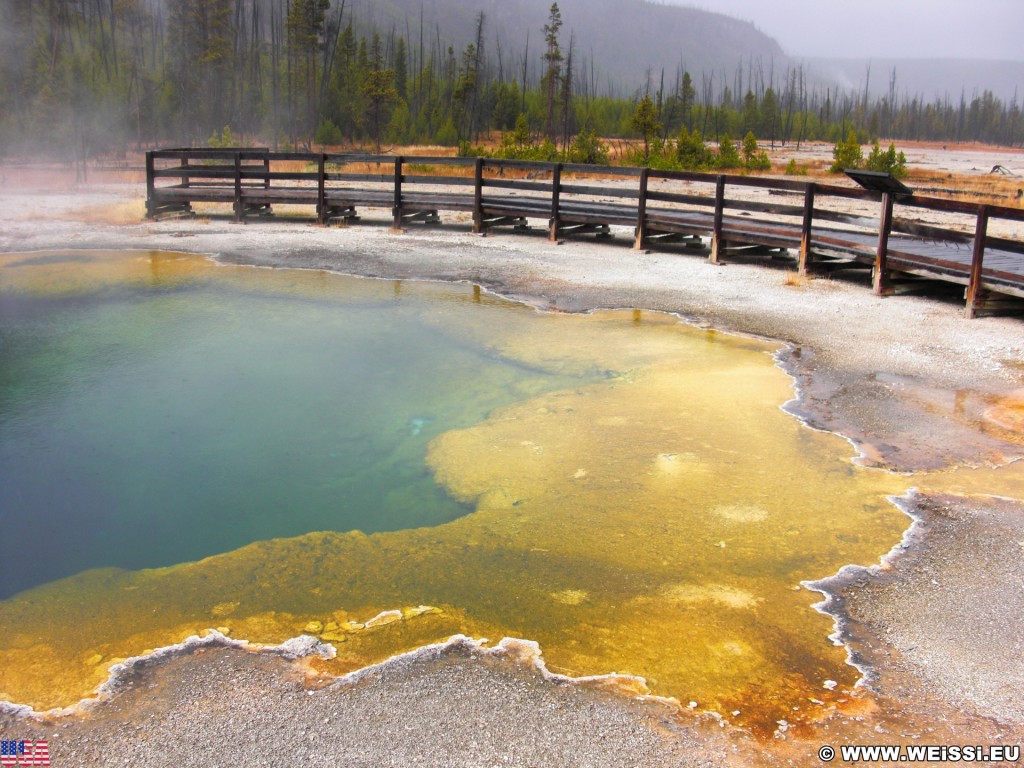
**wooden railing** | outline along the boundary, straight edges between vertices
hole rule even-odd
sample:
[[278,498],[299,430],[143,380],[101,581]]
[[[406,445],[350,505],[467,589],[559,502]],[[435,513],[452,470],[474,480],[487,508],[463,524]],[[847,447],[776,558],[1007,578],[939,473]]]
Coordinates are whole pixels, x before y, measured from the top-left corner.
[[[709,260],[719,263],[727,254],[755,247],[795,251],[797,268],[802,273],[841,263],[872,268],[874,292],[883,295],[894,291],[894,276],[917,276],[964,284],[968,317],[983,309],[1011,308],[1024,294],[1024,247],[1017,224],[1024,221],[1022,208],[971,203],[914,195],[897,197],[839,185],[764,177],[655,170],[646,168],[472,158],[293,152],[276,152],[260,148],[155,150],[147,153],[147,212],[150,218],[191,212],[193,203],[230,203],[237,222],[255,215],[269,215],[277,205],[315,205],[318,223],[358,218],[357,208],[390,208],[396,230],[414,222],[439,223],[439,211],[471,212],[475,233],[506,225],[525,226],[529,219],[545,219],[551,240],[575,233],[609,234],[612,226],[632,227],[636,248],[650,248],[675,239],[694,246],[710,239]],[[913,218],[923,211],[961,216],[961,230]],[[1011,236],[989,234],[991,221],[1000,221]],[[800,202],[778,202],[764,197],[792,196]],[[864,206],[879,206],[877,216]],[[850,200],[861,209],[850,212]]]

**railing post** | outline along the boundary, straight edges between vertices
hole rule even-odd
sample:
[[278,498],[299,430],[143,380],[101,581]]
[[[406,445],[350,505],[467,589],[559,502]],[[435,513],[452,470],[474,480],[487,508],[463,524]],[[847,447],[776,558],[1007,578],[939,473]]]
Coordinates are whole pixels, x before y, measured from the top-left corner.
[[558,239],[558,234],[560,227],[560,214],[559,216],[561,177],[562,163],[556,163],[553,170],[552,183],[552,191],[551,214],[549,225],[549,241],[556,242]]
[[719,175],[716,180],[715,205],[713,227],[711,252],[709,256],[709,261],[714,264],[719,264],[725,248],[722,235],[723,229],[723,223],[725,183],[725,176]]
[[878,243],[873,273],[873,291],[875,295],[880,296],[887,295],[892,292],[889,280],[887,265],[888,242],[892,226],[894,196],[884,192],[882,200],[882,208]]
[[635,235],[634,249],[641,250],[645,249],[645,244],[647,232],[646,217],[646,209],[650,169],[645,167],[641,170],[639,186],[639,193],[637,215],[637,221]]
[[988,204],[981,204],[978,209],[977,223],[973,246],[972,260],[969,281],[966,293],[966,319],[975,319],[981,291],[982,274],[988,223],[990,212]]
[[153,149],[146,152],[145,160],[147,193],[146,212],[146,218],[154,218],[154,214],[153,209],[155,205],[155,180],[154,176],[155,166],[153,154]]
[[243,217],[242,200],[241,169],[241,153],[235,150],[234,155],[234,222],[241,222]]
[[[190,178],[187,173],[183,173],[181,179],[181,186],[187,189],[190,185]],[[187,155],[181,158],[181,165],[183,169],[189,167],[189,159]]]
[[317,202],[318,224],[325,225],[328,219],[327,215],[326,194],[325,184],[326,178],[326,154],[321,153],[318,162],[318,193]]
[[474,170],[474,192],[473,215],[473,232],[476,234],[484,234],[482,196],[484,159],[478,156],[475,161]]
[[805,189],[801,242],[798,272],[801,276],[807,276],[812,260],[812,238],[813,216],[816,186],[814,182],[809,182]]
[[263,169],[266,175],[264,179],[264,188],[269,190],[271,186],[270,169],[270,163],[269,150],[264,150]]
[[400,232],[402,228],[402,186],[403,160],[402,156],[395,157],[394,168],[394,184],[393,229]]

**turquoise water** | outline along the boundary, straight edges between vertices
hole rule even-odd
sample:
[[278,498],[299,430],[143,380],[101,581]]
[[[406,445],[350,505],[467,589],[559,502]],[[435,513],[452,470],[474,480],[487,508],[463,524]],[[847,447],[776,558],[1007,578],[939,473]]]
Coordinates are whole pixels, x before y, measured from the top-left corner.
[[[0,562],[0,597],[94,567],[144,568],[193,560],[257,541],[321,530],[374,532],[443,524],[470,511],[443,493],[423,463],[427,442],[442,431],[475,423],[496,407],[567,383],[565,378],[511,363],[483,347],[445,333],[448,316],[475,313],[472,323],[500,322],[501,314],[527,310],[474,297],[472,287],[387,284],[306,273],[256,271],[208,269],[204,279],[156,279],[50,293],[0,290],[0,523],[7,546]],[[86,253],[49,258],[70,271],[93,258]],[[45,265],[47,256],[8,264],[8,272]]]

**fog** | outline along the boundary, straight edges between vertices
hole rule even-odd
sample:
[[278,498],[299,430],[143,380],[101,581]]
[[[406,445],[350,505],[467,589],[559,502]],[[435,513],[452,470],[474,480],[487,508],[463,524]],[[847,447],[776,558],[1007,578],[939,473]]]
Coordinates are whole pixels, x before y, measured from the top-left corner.
[[787,53],[793,56],[814,57],[949,58],[1024,61],[1024,0],[859,0],[855,3],[832,0],[712,0],[697,1],[670,0],[676,4],[701,8],[753,22],[763,32],[775,38]]

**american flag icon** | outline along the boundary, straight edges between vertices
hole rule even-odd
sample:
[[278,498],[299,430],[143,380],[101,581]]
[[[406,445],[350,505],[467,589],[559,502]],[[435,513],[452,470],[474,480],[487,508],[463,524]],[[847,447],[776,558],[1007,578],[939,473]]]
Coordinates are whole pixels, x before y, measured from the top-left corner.
[[50,766],[48,742],[44,740],[1,740],[0,745],[0,766]]

